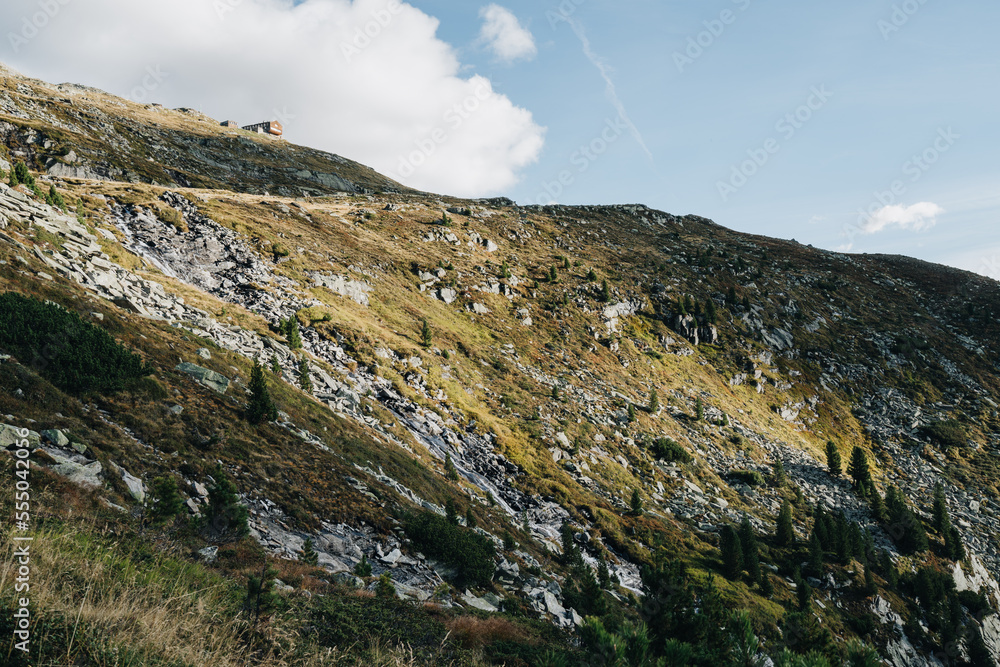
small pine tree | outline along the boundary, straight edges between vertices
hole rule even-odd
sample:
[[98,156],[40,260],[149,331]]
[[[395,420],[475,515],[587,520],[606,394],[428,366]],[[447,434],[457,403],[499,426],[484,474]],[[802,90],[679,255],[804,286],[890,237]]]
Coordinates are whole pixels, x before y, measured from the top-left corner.
[[86,215],[86,211],[82,198],[77,203],[75,210],[76,220],[81,225],[86,225],[87,220]]
[[597,275],[593,268],[591,268],[588,272],[586,278],[589,282],[595,282],[597,279]]
[[933,518],[933,527],[940,535],[945,536],[951,528],[950,519],[944,488],[941,482],[937,482],[934,487],[932,516]]
[[554,400],[559,400],[560,398],[560,394],[559,390],[558,385],[553,385],[551,391],[551,398]]
[[50,184],[49,192],[46,201],[54,207],[61,208],[64,212],[66,209],[66,204],[62,195],[58,192],[53,184]]
[[611,298],[610,291],[606,278],[602,282],[599,298],[600,301],[605,303],[609,302]]
[[777,524],[776,539],[777,544],[784,547],[791,546],[795,541],[795,535],[794,530],[791,504],[786,499],[783,503],[779,512]]
[[840,477],[842,473],[842,461],[840,453],[834,442],[830,439],[826,445],[826,454],[828,469],[831,476],[836,477]]
[[702,421],[704,418],[704,406],[701,398],[699,396],[696,400],[695,413],[696,421]]
[[771,575],[764,573],[761,578],[760,587],[761,595],[766,599],[770,599],[774,594],[774,584]]
[[694,302],[690,295],[684,295],[684,300],[683,302],[685,313],[696,314],[696,310]]
[[736,305],[738,302],[736,291],[734,286],[730,285],[728,289],[727,296],[727,303],[731,305]]
[[247,507],[240,504],[236,486],[228,477],[221,467],[217,466],[213,474],[215,482],[209,490],[208,497],[209,501],[206,514],[204,518],[204,532],[209,539],[222,542],[238,540],[246,536],[249,532]]
[[811,605],[812,591],[812,587],[805,580],[801,579],[797,582],[796,592],[800,611],[808,611]]
[[783,487],[787,482],[787,475],[782,462],[779,458],[773,466],[773,476],[774,486],[779,487]]
[[567,257],[563,257],[563,269],[569,270],[571,268],[571,264],[569,258]]
[[260,365],[259,360],[255,360],[249,384],[251,396],[246,412],[248,421],[254,425],[277,420],[277,410],[271,398],[264,375],[263,369]]
[[658,394],[655,387],[651,392],[647,409],[650,414],[654,414],[658,411],[660,406],[659,403]]
[[354,566],[354,575],[364,578],[372,576],[372,568],[371,564],[368,560],[366,555],[363,554],[362,559]]
[[743,558],[741,544],[739,537],[736,531],[732,526],[727,524],[722,530],[720,540],[720,546],[723,568],[723,574],[729,580],[734,581],[738,579],[743,568]]
[[469,528],[475,528],[478,526],[478,522],[472,512],[471,506],[466,511],[465,515],[466,525]]
[[557,270],[555,266],[550,266],[549,271],[549,281],[553,283],[558,282],[558,277]]
[[303,547],[299,555],[299,560],[304,563],[311,566],[318,566],[318,554],[315,549],[311,538],[305,540]]
[[611,588],[611,575],[605,558],[602,556],[598,558],[598,566],[597,575],[599,584],[601,589],[608,590]]
[[759,556],[759,549],[756,535],[748,516],[744,515],[740,528],[739,533],[744,568],[748,573],[750,581],[755,583],[760,581],[761,575]]
[[710,297],[705,304],[705,319],[706,323],[711,324],[715,324],[717,320],[717,310],[714,302]]
[[447,478],[451,481],[456,482],[460,480],[459,474],[450,453],[446,453],[445,465],[444,465]]
[[432,344],[432,333],[427,317],[422,318],[421,336],[421,343],[423,347],[430,348]]
[[876,594],[878,590],[874,577],[873,568],[869,565],[865,565],[864,584],[864,590],[866,597],[870,597]]
[[375,589],[376,597],[380,599],[394,599],[396,596],[396,590],[389,572],[384,572],[379,578],[378,582]]
[[809,542],[809,564],[810,570],[814,576],[819,577],[823,574],[824,568],[824,561],[825,555],[821,540],[817,531],[814,526],[814,530],[811,532]]
[[445,509],[446,519],[448,523],[455,526],[459,525],[459,517],[457,504],[453,499],[449,498],[445,502]]
[[848,472],[853,481],[855,488],[859,490],[867,490],[872,480],[870,471],[865,452],[862,448],[855,446],[853,450],[849,467]]
[[636,413],[634,405],[631,403],[629,403],[627,409],[627,413],[628,423],[632,423],[636,421]]
[[273,354],[271,358],[271,369],[272,373],[280,378],[283,372],[277,354]]
[[154,479],[152,485],[153,504],[151,509],[151,513],[155,521],[159,522],[168,520],[182,513],[185,506],[178,491],[178,486],[176,480],[173,476],[165,476]]
[[283,329],[288,347],[293,350],[299,349],[303,346],[297,316],[293,314],[283,323]]
[[633,489],[632,495],[630,501],[630,507],[632,515],[639,516],[643,514],[644,510],[642,500],[640,495],[638,489]]
[[582,562],[582,558],[579,549],[575,542],[573,527],[568,522],[564,522],[560,530],[561,544],[563,552],[563,563],[568,566],[574,566]]
[[312,394],[313,386],[310,376],[310,367],[307,359],[304,356],[300,361],[298,366],[299,374],[299,387],[308,394]]
[[945,550],[949,559],[957,562],[965,559],[966,553],[960,532],[954,526],[950,526],[945,536]]
[[969,665],[972,667],[992,667],[996,664],[990,651],[985,642],[980,626],[972,622],[967,635],[967,647],[969,658]]
[[259,575],[250,575],[248,579],[244,609],[256,623],[262,615],[266,616],[274,609],[276,602],[276,596],[273,590],[274,582],[277,571],[266,564]]

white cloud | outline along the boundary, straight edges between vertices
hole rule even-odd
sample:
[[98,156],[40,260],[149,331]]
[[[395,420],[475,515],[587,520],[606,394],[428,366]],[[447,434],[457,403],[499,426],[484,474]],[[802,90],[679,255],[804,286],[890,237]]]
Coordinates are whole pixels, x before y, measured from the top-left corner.
[[897,205],[885,206],[864,220],[861,226],[862,234],[874,234],[893,227],[918,232],[928,230],[936,224],[936,218],[946,211],[940,206],[930,202],[922,202],[909,206]]
[[[493,90],[486,78],[460,76],[461,66],[452,47],[435,36],[439,21],[398,0],[227,0],[173,0],[169,2],[138,2],[134,0],[52,1],[57,11],[31,39],[19,41],[24,24],[39,12],[37,0],[8,0],[0,4],[0,23],[11,31],[0,40],[0,58],[25,73],[52,81],[71,81],[96,86],[124,96],[138,90],[146,101],[196,108],[220,120],[229,118],[245,123],[286,116],[286,138],[357,160],[415,187],[464,197],[498,193],[517,183],[520,171],[539,157],[545,131],[534,122],[531,113]],[[148,77],[147,67],[159,72],[159,81]]]
[[530,60],[538,53],[532,33],[521,25],[516,16],[509,10],[496,4],[491,4],[481,9],[480,16],[484,22],[480,34],[480,38],[499,60],[509,63],[519,60]]

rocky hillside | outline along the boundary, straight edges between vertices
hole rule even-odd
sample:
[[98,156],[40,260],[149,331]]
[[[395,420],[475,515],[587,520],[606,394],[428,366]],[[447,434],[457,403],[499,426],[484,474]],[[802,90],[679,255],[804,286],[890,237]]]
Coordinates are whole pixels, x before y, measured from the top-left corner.
[[[189,664],[826,665],[990,665],[1000,658],[1000,546],[998,313],[1000,285],[986,278],[901,257],[846,255],[731,231],[699,216],[679,217],[639,206],[520,207],[505,199],[466,201],[412,192],[342,158],[226,128],[192,113],[134,105],[91,89],[26,80],[8,71],[0,88],[0,167],[16,172],[0,196],[0,444],[6,448],[0,504],[13,513],[16,451],[24,438],[33,463],[33,659],[61,664]],[[0,602],[7,631],[15,606],[13,541],[5,539]]]

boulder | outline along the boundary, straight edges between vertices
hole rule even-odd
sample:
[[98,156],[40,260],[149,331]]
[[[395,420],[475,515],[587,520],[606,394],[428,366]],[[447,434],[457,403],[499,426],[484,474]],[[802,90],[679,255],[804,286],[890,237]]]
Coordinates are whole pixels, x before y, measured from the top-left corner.
[[49,429],[41,432],[41,437],[51,443],[58,447],[65,447],[69,445],[69,439],[60,429]]
[[126,471],[122,470],[121,476],[130,493],[137,502],[142,503],[145,501],[146,493],[142,480],[130,474]]
[[0,424],[0,448],[9,448],[24,439],[28,440],[28,446],[33,449],[39,447],[41,438],[40,434],[36,432],[28,430],[26,438],[21,435],[22,431],[17,427],[5,424]]
[[64,461],[52,467],[52,471],[66,478],[70,481],[81,486],[92,488],[97,488],[102,487],[103,483],[100,477],[103,468],[100,462],[96,461],[88,465],[84,465],[70,461],[64,459]]
[[230,381],[228,378],[216,372],[189,362],[184,362],[175,366],[175,370],[185,373],[193,378],[199,383],[213,390],[223,394],[227,391]]

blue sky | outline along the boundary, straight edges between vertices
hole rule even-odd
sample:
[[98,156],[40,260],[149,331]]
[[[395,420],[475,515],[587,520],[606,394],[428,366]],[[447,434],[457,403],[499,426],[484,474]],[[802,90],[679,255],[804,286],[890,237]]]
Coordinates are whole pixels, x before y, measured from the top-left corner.
[[[41,6],[37,0],[9,0],[0,7],[0,23],[13,29],[0,44],[0,60],[43,80],[86,83],[138,101],[199,108],[216,118],[284,119],[289,139],[354,158],[415,187],[462,196],[506,195],[521,203],[643,203],[672,213],[704,215],[727,227],[841,250],[906,254],[1000,277],[1000,169],[996,162],[1000,140],[1000,45],[994,34],[1000,22],[1000,4],[983,0],[844,0],[836,3],[783,0],[629,1],[594,0],[469,2],[430,0],[176,0],[172,3],[101,0],[48,2],[57,9],[34,35],[26,26]],[[149,69],[167,73],[147,86]]]
[[[831,249],[907,254],[1000,276],[1000,169],[996,161],[1000,144],[1000,46],[993,33],[1000,22],[1000,4],[988,2],[893,2],[848,0],[836,3],[749,0],[700,2],[610,2],[587,0],[558,3],[508,1],[504,3],[535,36],[539,52],[532,61],[502,64],[477,45],[478,5],[437,0],[418,0],[414,4],[441,20],[439,35],[458,49],[464,64],[492,79],[497,90],[531,111],[548,132],[538,162],[523,171],[523,180],[506,193],[520,202],[602,203],[640,202],[675,213],[696,213],[738,230],[789,238]],[[592,162],[573,162],[573,155],[599,137],[607,120],[617,117],[598,69],[585,57],[579,38],[563,15],[583,26],[595,52],[612,68],[618,96],[652,154],[652,161],[635,138],[625,133]],[[944,212],[914,220],[908,208],[921,203],[934,204]],[[888,211],[882,225],[871,224],[871,211],[889,204],[905,208]],[[757,164],[747,165],[745,183],[732,170],[753,157]],[[830,94],[812,98],[813,109],[801,110],[817,88]],[[720,194],[719,181],[740,186]],[[570,172],[570,185],[557,183],[563,171]]]

